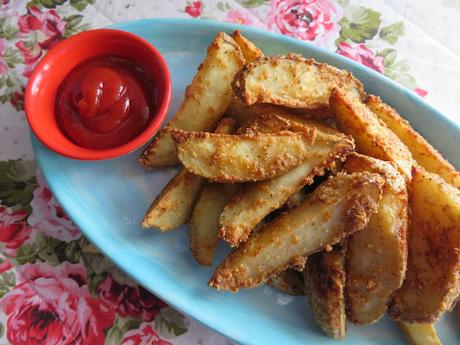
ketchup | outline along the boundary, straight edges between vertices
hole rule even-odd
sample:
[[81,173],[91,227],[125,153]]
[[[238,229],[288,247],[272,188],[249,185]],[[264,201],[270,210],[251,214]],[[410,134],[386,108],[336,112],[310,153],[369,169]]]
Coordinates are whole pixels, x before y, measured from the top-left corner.
[[131,140],[143,131],[147,125],[155,106],[155,87],[147,72],[134,62],[116,56],[101,56],[84,61],[75,67],[67,76],[58,89],[56,100],[56,113],[58,124],[66,135],[75,143],[80,146],[92,149],[104,149],[117,147]]

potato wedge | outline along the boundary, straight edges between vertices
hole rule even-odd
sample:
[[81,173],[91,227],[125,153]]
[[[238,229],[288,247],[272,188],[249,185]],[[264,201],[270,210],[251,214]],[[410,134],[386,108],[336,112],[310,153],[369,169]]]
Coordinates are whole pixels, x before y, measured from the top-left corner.
[[344,170],[348,173],[367,171],[380,174],[386,181],[378,210],[371,218],[365,229],[350,236],[347,241],[346,271],[347,275],[346,295],[347,299],[347,316],[350,321],[356,324],[367,324],[376,322],[382,317],[387,309],[387,305],[394,292],[401,287],[406,273],[407,255],[407,242],[406,238],[408,223],[408,193],[404,179],[390,163],[358,154],[352,153],[347,158],[344,165]]
[[338,69],[326,64],[320,64],[311,59],[306,59],[296,53],[285,56],[263,57],[254,62],[246,64],[236,76],[233,83],[233,91],[243,102],[249,105],[257,103],[269,103],[294,108],[317,109],[328,107],[330,93],[333,88],[339,88],[358,97],[363,97],[364,93],[362,84],[349,73]]
[[233,32],[232,37],[237,44],[238,44],[241,49],[242,53],[244,57],[247,62],[252,62],[263,56],[264,56],[264,54],[262,50],[258,48],[255,44],[244,36],[243,35],[240,30],[237,30]]
[[171,180],[153,202],[147,211],[143,219],[142,227],[147,228],[156,228],[162,232],[167,232],[173,230],[181,225],[186,223],[190,219],[195,201],[201,190],[205,182],[202,178],[191,173],[182,168]]
[[327,335],[335,339],[345,338],[346,334],[346,324],[345,301],[344,293],[346,276],[345,271],[345,249],[339,245],[329,252],[324,251],[314,254],[308,257],[306,269],[304,272],[305,284],[305,289],[315,320]]
[[329,104],[331,109],[334,113],[338,127],[347,134],[354,138],[358,152],[369,156],[394,163],[405,177],[407,181],[410,181],[412,167],[415,163],[409,150],[393,132],[382,122],[375,115],[359,98],[350,96],[338,89],[334,89],[331,93]]
[[256,287],[290,266],[295,266],[298,261],[304,262],[306,256],[338,243],[351,234],[364,228],[370,217],[377,209],[378,203],[381,197],[384,180],[377,174],[363,173],[348,175],[341,174],[330,178],[305,199],[295,208],[281,215],[267,224],[232,252],[217,268],[207,285],[220,290],[238,291],[239,289]]
[[[171,180],[153,202],[145,214],[142,224],[143,228],[149,228],[154,227],[163,232],[172,230],[187,222],[191,216],[195,202],[203,186],[204,182],[202,178],[189,172],[182,168]],[[235,121],[231,118],[224,118],[219,121],[215,133],[226,134],[233,133],[235,129]]]
[[398,322],[399,326],[405,335],[410,345],[442,345],[442,344],[437,334],[434,324],[426,324],[414,323]]
[[456,188],[460,188],[460,174],[430,143],[411,127],[410,123],[399,115],[393,108],[386,104],[378,96],[368,95],[365,101],[367,105],[401,140],[409,149],[417,163],[430,172],[435,173],[442,177],[445,181],[451,184]]
[[239,135],[223,135],[204,132],[186,132],[174,129],[171,134],[176,144],[178,157],[187,170],[195,174],[217,182],[242,182],[264,180],[269,179],[282,174],[301,164],[308,156],[308,152],[314,141],[316,130],[312,128],[300,133],[294,133],[286,131],[275,134],[269,134],[251,133]]
[[281,272],[267,281],[268,285],[280,291],[293,296],[300,296],[305,294],[304,289],[304,284],[303,277],[302,273],[297,271],[293,269],[288,269],[285,271]]
[[325,120],[333,119],[333,115],[328,107],[317,109],[297,109],[284,107],[271,104],[259,103],[251,105],[244,104],[238,97],[233,97],[224,115],[234,118],[240,126],[245,124],[250,120],[252,120],[258,116],[269,113],[281,116],[286,115],[286,117],[295,116],[308,119]]
[[232,246],[236,246],[248,238],[253,228],[266,216],[271,212],[281,207],[287,201],[289,197],[305,185],[312,183],[314,176],[323,175],[327,169],[331,169],[335,166],[336,162],[344,159],[348,153],[354,150],[353,140],[335,130],[310,121],[308,127],[305,119],[302,124],[281,118],[275,115],[266,114],[259,118],[260,122],[255,122],[248,129],[255,132],[266,133],[271,131],[276,132],[280,129],[287,130],[295,130],[309,128],[317,128],[317,133],[315,142],[309,151],[307,159],[297,167],[282,175],[266,181],[257,182],[248,186],[234,197],[224,209],[220,218],[220,236]]
[[414,169],[412,183],[409,196],[411,204],[411,223],[409,229],[409,251],[407,273],[402,287],[397,291],[389,309],[390,316],[396,320],[420,323],[431,323],[435,321],[447,310],[452,308],[460,292],[460,190],[448,184],[436,174],[429,173],[420,167]]
[[232,96],[231,82],[244,63],[244,59],[240,48],[231,37],[224,33],[220,32],[209,47],[206,58],[199,68],[192,82],[186,89],[184,99],[179,109],[171,121],[162,129],[158,133],[148,146],[139,157],[140,163],[149,168],[156,167],[173,166],[179,164],[174,143],[170,135],[170,130],[175,128],[190,131],[206,131],[211,130],[227,108]]
[[201,264],[205,266],[211,266],[213,257],[218,243],[219,223],[219,218],[223,209],[237,191],[238,186],[233,184],[223,184],[209,183],[203,189],[195,205],[191,219],[189,236],[190,240],[190,247],[193,257]]

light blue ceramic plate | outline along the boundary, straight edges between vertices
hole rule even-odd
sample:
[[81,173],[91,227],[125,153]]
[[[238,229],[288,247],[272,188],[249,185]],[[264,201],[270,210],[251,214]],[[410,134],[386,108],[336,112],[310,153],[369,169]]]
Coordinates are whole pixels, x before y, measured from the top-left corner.
[[[236,294],[217,292],[205,284],[214,268],[205,268],[195,263],[188,248],[187,227],[165,234],[141,229],[139,225],[146,208],[174,173],[174,169],[149,172],[143,169],[136,161],[137,152],[120,159],[98,162],[84,162],[67,159],[49,151],[34,138],[33,143],[37,161],[52,190],[69,215],[90,240],[127,273],[158,296],[202,323],[242,344],[265,345],[288,345],[337,343],[324,336],[314,323],[304,298],[294,298],[265,287]],[[173,85],[173,101],[168,115],[174,114],[183,96],[184,89],[191,80],[211,41],[218,31],[230,32],[238,27],[268,54],[296,52],[350,71],[363,82],[368,92],[379,95],[401,113],[453,163],[460,168],[460,128],[417,96],[381,75],[343,57],[290,38],[249,28],[198,20],[152,19],[119,24],[113,27],[134,33],[152,42],[166,58],[172,75]],[[348,337],[339,343],[356,345],[373,344],[405,344],[404,340],[394,322],[386,318],[375,325],[358,327],[350,326]],[[439,323],[438,329],[444,344],[460,344],[458,321],[450,314]],[[217,263],[224,257],[227,249],[222,246],[217,253]]]

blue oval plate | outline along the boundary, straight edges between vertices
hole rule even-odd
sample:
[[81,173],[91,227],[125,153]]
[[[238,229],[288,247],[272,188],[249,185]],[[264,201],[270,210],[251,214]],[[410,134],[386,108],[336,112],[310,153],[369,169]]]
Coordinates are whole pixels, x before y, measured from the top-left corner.
[[[235,294],[218,292],[207,287],[206,283],[214,268],[204,268],[196,263],[189,252],[187,227],[167,234],[141,229],[139,225],[147,207],[174,173],[174,169],[147,172],[136,161],[137,152],[116,160],[93,162],[84,162],[68,159],[49,151],[33,137],[36,159],[51,189],[69,215],[85,235],[122,269],[144,286],[169,303],[209,327],[242,344],[278,344],[289,345],[334,343],[317,328],[304,298],[288,296],[266,287],[245,291]],[[230,32],[238,28],[268,54],[296,52],[350,71],[364,83],[367,92],[379,95],[402,114],[454,164],[460,168],[460,128],[413,93],[374,71],[338,55],[290,38],[245,27],[198,20],[153,19],[118,24],[112,27],[131,32],[145,38],[157,47],[167,60],[173,78],[173,100],[168,116],[173,115],[181,102],[185,88],[191,80],[215,34],[219,31]],[[356,327],[350,326],[347,338],[339,343],[356,345],[373,344],[406,344],[395,323],[386,318],[375,325]],[[460,336],[455,315],[447,315],[437,326],[444,344],[460,344]],[[218,250],[216,263],[221,261],[227,251],[223,246]]]

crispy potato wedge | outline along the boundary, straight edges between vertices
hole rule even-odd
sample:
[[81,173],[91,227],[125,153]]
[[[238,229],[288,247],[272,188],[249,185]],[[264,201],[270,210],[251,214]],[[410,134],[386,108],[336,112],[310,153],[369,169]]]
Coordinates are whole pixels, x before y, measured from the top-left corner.
[[394,292],[401,287],[406,273],[407,253],[407,242],[406,238],[408,223],[408,193],[404,179],[390,163],[358,154],[352,153],[347,158],[344,165],[344,170],[348,173],[367,171],[380,174],[386,181],[378,210],[371,218],[365,229],[350,236],[347,241],[346,273],[347,277],[346,293],[347,297],[347,316],[350,321],[356,324],[367,324],[376,322],[382,317],[387,309],[387,305]]
[[195,201],[201,190],[205,182],[202,178],[191,173],[182,168],[171,180],[157,197],[147,211],[143,219],[142,227],[146,228],[150,228],[154,227],[163,232],[171,231],[185,223],[190,219]]
[[211,266],[213,257],[218,243],[219,223],[219,218],[223,209],[237,191],[238,186],[231,184],[225,184],[209,183],[203,189],[195,205],[191,219],[189,236],[190,240],[190,247],[193,257],[202,265],[207,266]]
[[403,322],[398,322],[399,326],[405,335],[410,345],[442,345],[442,344],[437,334],[434,324],[409,323]]
[[407,273],[402,287],[397,291],[389,309],[390,316],[396,320],[420,323],[431,323],[435,321],[447,310],[452,308],[460,292],[460,190],[448,184],[436,174],[429,173],[422,168],[414,168],[412,184],[410,189],[411,215],[411,222],[409,230],[409,251]]
[[333,118],[333,114],[328,107],[317,109],[297,109],[284,107],[271,104],[259,103],[251,105],[244,104],[238,97],[233,97],[224,115],[234,118],[240,126],[244,125],[250,120],[252,120],[258,116],[269,113],[275,114],[279,116],[287,115],[285,117],[296,116],[307,119],[324,120],[328,120]]
[[224,33],[220,32],[209,47],[205,60],[200,66],[192,82],[186,89],[184,99],[179,109],[171,121],[162,129],[158,133],[139,158],[140,163],[149,168],[156,167],[173,166],[179,164],[174,143],[170,135],[170,130],[174,128],[189,131],[207,131],[212,129],[215,124],[224,113],[232,97],[231,82],[244,63],[244,59],[240,48],[231,37]]
[[336,246],[331,252],[322,251],[308,257],[306,269],[304,272],[305,286],[305,290],[308,297],[310,306],[316,321],[326,334],[335,339],[345,338],[346,334],[346,324],[345,301],[344,293],[346,276],[345,271],[345,249],[340,246]]
[[237,44],[238,44],[241,49],[242,53],[244,57],[247,62],[252,62],[263,56],[264,56],[264,54],[262,50],[258,48],[255,44],[244,36],[243,35],[240,30],[237,30],[233,32],[232,37]]
[[305,257],[340,242],[352,233],[364,229],[370,217],[377,209],[378,203],[381,197],[384,180],[380,175],[367,173],[362,173],[349,175],[341,174],[330,178],[305,199],[295,208],[268,223],[259,231],[255,233],[245,242],[228,255],[215,271],[208,285],[220,290],[238,291],[239,289],[256,287],[287,268],[296,265],[298,261],[305,262]]
[[306,59],[296,53],[285,56],[263,57],[254,62],[245,64],[233,81],[233,91],[243,102],[249,105],[257,103],[267,103],[286,106],[293,108],[320,109],[328,106],[330,93],[333,88],[339,88],[358,97],[363,97],[364,93],[362,84],[349,73],[335,68],[329,65],[318,63],[311,59]]
[[358,152],[369,156],[394,163],[409,182],[411,177],[411,171],[414,161],[409,150],[393,132],[382,122],[375,115],[359,98],[350,96],[338,89],[334,89],[331,93],[329,104],[331,109],[335,115],[338,128],[354,138]]
[[[154,227],[163,232],[172,230],[187,222],[191,216],[195,202],[203,186],[204,182],[202,178],[189,172],[182,168],[171,180],[153,202],[145,214],[142,224],[143,228],[149,228]],[[215,133],[226,134],[233,133],[235,129],[235,120],[231,118],[224,118],[219,121]]]
[[248,238],[253,228],[266,216],[271,212],[281,207],[287,201],[289,197],[305,185],[312,183],[314,177],[325,173],[326,169],[331,169],[335,166],[336,162],[344,159],[348,153],[354,150],[353,140],[333,129],[314,122],[308,122],[310,127],[306,126],[308,120],[302,120],[302,124],[279,117],[275,115],[266,114],[259,117],[259,122],[255,122],[245,129],[262,133],[275,132],[279,130],[296,130],[308,128],[316,128],[317,132],[315,142],[309,151],[307,159],[297,167],[282,175],[266,181],[257,182],[248,186],[234,197],[224,209],[220,218],[220,236],[232,246],[236,246]]
[[451,184],[457,188],[460,188],[460,174],[430,143],[411,127],[410,123],[399,115],[393,108],[386,104],[377,96],[369,95],[365,101],[367,105],[401,140],[409,149],[417,163],[430,172],[435,173],[442,177],[445,181]]
[[292,269],[288,269],[285,271],[281,272],[267,281],[268,285],[280,291],[293,296],[300,296],[305,294],[304,289],[304,283],[302,273],[296,270]]
[[176,144],[179,159],[188,171],[211,180],[221,182],[241,182],[265,180],[282,174],[301,164],[307,157],[317,132],[313,127],[300,133],[294,133],[286,131],[275,134],[250,133],[239,135],[231,135],[215,134],[204,132],[186,132],[174,129],[171,134]]

